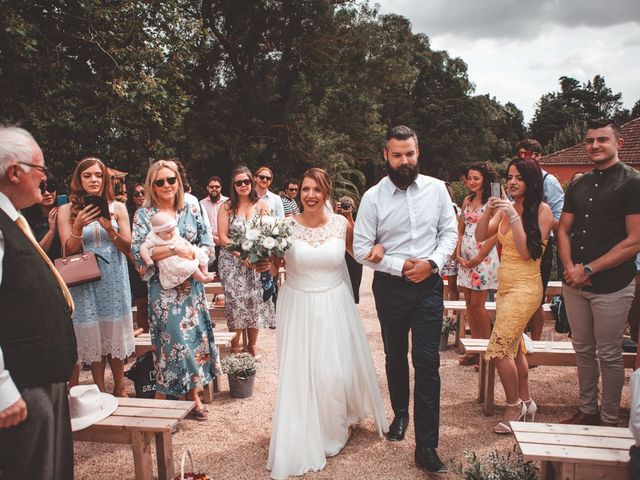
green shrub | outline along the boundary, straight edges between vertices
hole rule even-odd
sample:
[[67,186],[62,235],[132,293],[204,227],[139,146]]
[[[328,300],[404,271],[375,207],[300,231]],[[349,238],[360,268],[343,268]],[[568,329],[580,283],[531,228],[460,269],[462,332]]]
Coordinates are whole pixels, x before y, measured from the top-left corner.
[[521,454],[517,450],[517,446],[515,445],[512,451],[502,455],[495,451],[486,456],[481,458],[477,456],[475,452],[465,450],[464,454],[467,465],[453,462],[451,470],[462,479],[467,480],[537,480],[537,469],[531,461],[525,461]]

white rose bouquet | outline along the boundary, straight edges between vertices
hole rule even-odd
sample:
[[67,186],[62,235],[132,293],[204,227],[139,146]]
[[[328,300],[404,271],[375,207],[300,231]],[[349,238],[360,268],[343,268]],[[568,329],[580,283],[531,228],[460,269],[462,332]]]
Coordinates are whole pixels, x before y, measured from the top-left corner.
[[[229,233],[230,243],[226,248],[232,252],[238,252],[242,260],[246,259],[252,264],[268,259],[272,256],[282,258],[287,250],[291,245],[290,238],[290,230],[285,220],[269,215],[256,215],[242,228],[234,228]],[[275,303],[277,299],[277,287],[270,272],[262,272],[261,277],[263,288],[263,301],[271,299]]]

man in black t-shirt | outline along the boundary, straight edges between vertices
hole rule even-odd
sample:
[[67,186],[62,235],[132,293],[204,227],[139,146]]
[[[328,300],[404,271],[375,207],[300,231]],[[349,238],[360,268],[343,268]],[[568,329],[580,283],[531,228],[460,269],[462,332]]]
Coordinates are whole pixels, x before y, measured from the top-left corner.
[[[585,174],[569,186],[558,228],[558,241],[561,260],[565,268],[563,290],[567,314],[570,322],[578,372],[581,404],[577,413],[563,423],[613,426],[617,425],[624,374],[622,351],[622,338],[634,293],[635,256],[640,250],[640,173],[620,162],[617,152],[624,144],[619,127],[610,120],[594,120],[589,123],[586,135],[586,153],[595,166],[593,171]],[[598,379],[602,374],[602,401],[598,408]]]

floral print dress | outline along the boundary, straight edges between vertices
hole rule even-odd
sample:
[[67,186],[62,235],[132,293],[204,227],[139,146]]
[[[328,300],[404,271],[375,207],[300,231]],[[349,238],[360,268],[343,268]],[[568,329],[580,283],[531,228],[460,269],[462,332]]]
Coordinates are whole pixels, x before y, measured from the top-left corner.
[[[489,253],[480,264],[472,268],[465,268],[459,264],[458,275],[458,286],[467,288],[478,291],[482,290],[497,289],[498,285],[497,270],[498,272],[499,262],[497,248],[494,246]],[[475,234],[477,223],[482,214],[486,208],[486,202],[479,209],[472,211],[469,203],[466,207],[462,215],[464,220],[465,227],[461,243],[460,256],[465,259],[470,260],[476,257],[484,242],[477,242],[475,238]]]
[[[191,389],[207,384],[215,378],[218,361],[218,354],[215,346],[212,325],[205,297],[204,285],[190,277],[177,287],[165,290],[161,287],[157,267],[148,280],[149,302],[149,317],[151,340],[156,349],[154,353],[154,362],[156,374],[156,389],[158,393],[174,396],[184,395]],[[194,245],[210,247],[213,243],[200,212],[197,207],[186,205],[183,209],[177,212],[176,220],[180,236]],[[135,214],[132,238],[132,252],[137,265],[145,265],[140,255],[140,248],[150,230],[151,217],[158,212],[158,208],[139,208]]]

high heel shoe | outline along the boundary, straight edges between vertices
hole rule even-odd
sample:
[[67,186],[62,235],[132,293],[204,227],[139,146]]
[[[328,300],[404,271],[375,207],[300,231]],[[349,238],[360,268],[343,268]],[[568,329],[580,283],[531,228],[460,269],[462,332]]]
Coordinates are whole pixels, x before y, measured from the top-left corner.
[[[534,422],[535,417],[537,410],[537,406],[535,402],[532,398],[528,399],[530,400],[522,401],[526,408],[526,412],[525,414],[524,421],[529,421]],[[527,420],[527,416],[531,416],[530,420]]]
[[[494,428],[494,432],[498,434],[508,434],[513,432],[507,421],[506,423],[503,418],[503,421],[499,422]],[[516,404],[510,404],[506,403],[507,407],[520,407],[520,413],[517,418],[509,421],[512,421],[519,421],[525,417],[527,412],[527,408],[523,401],[519,400]]]

